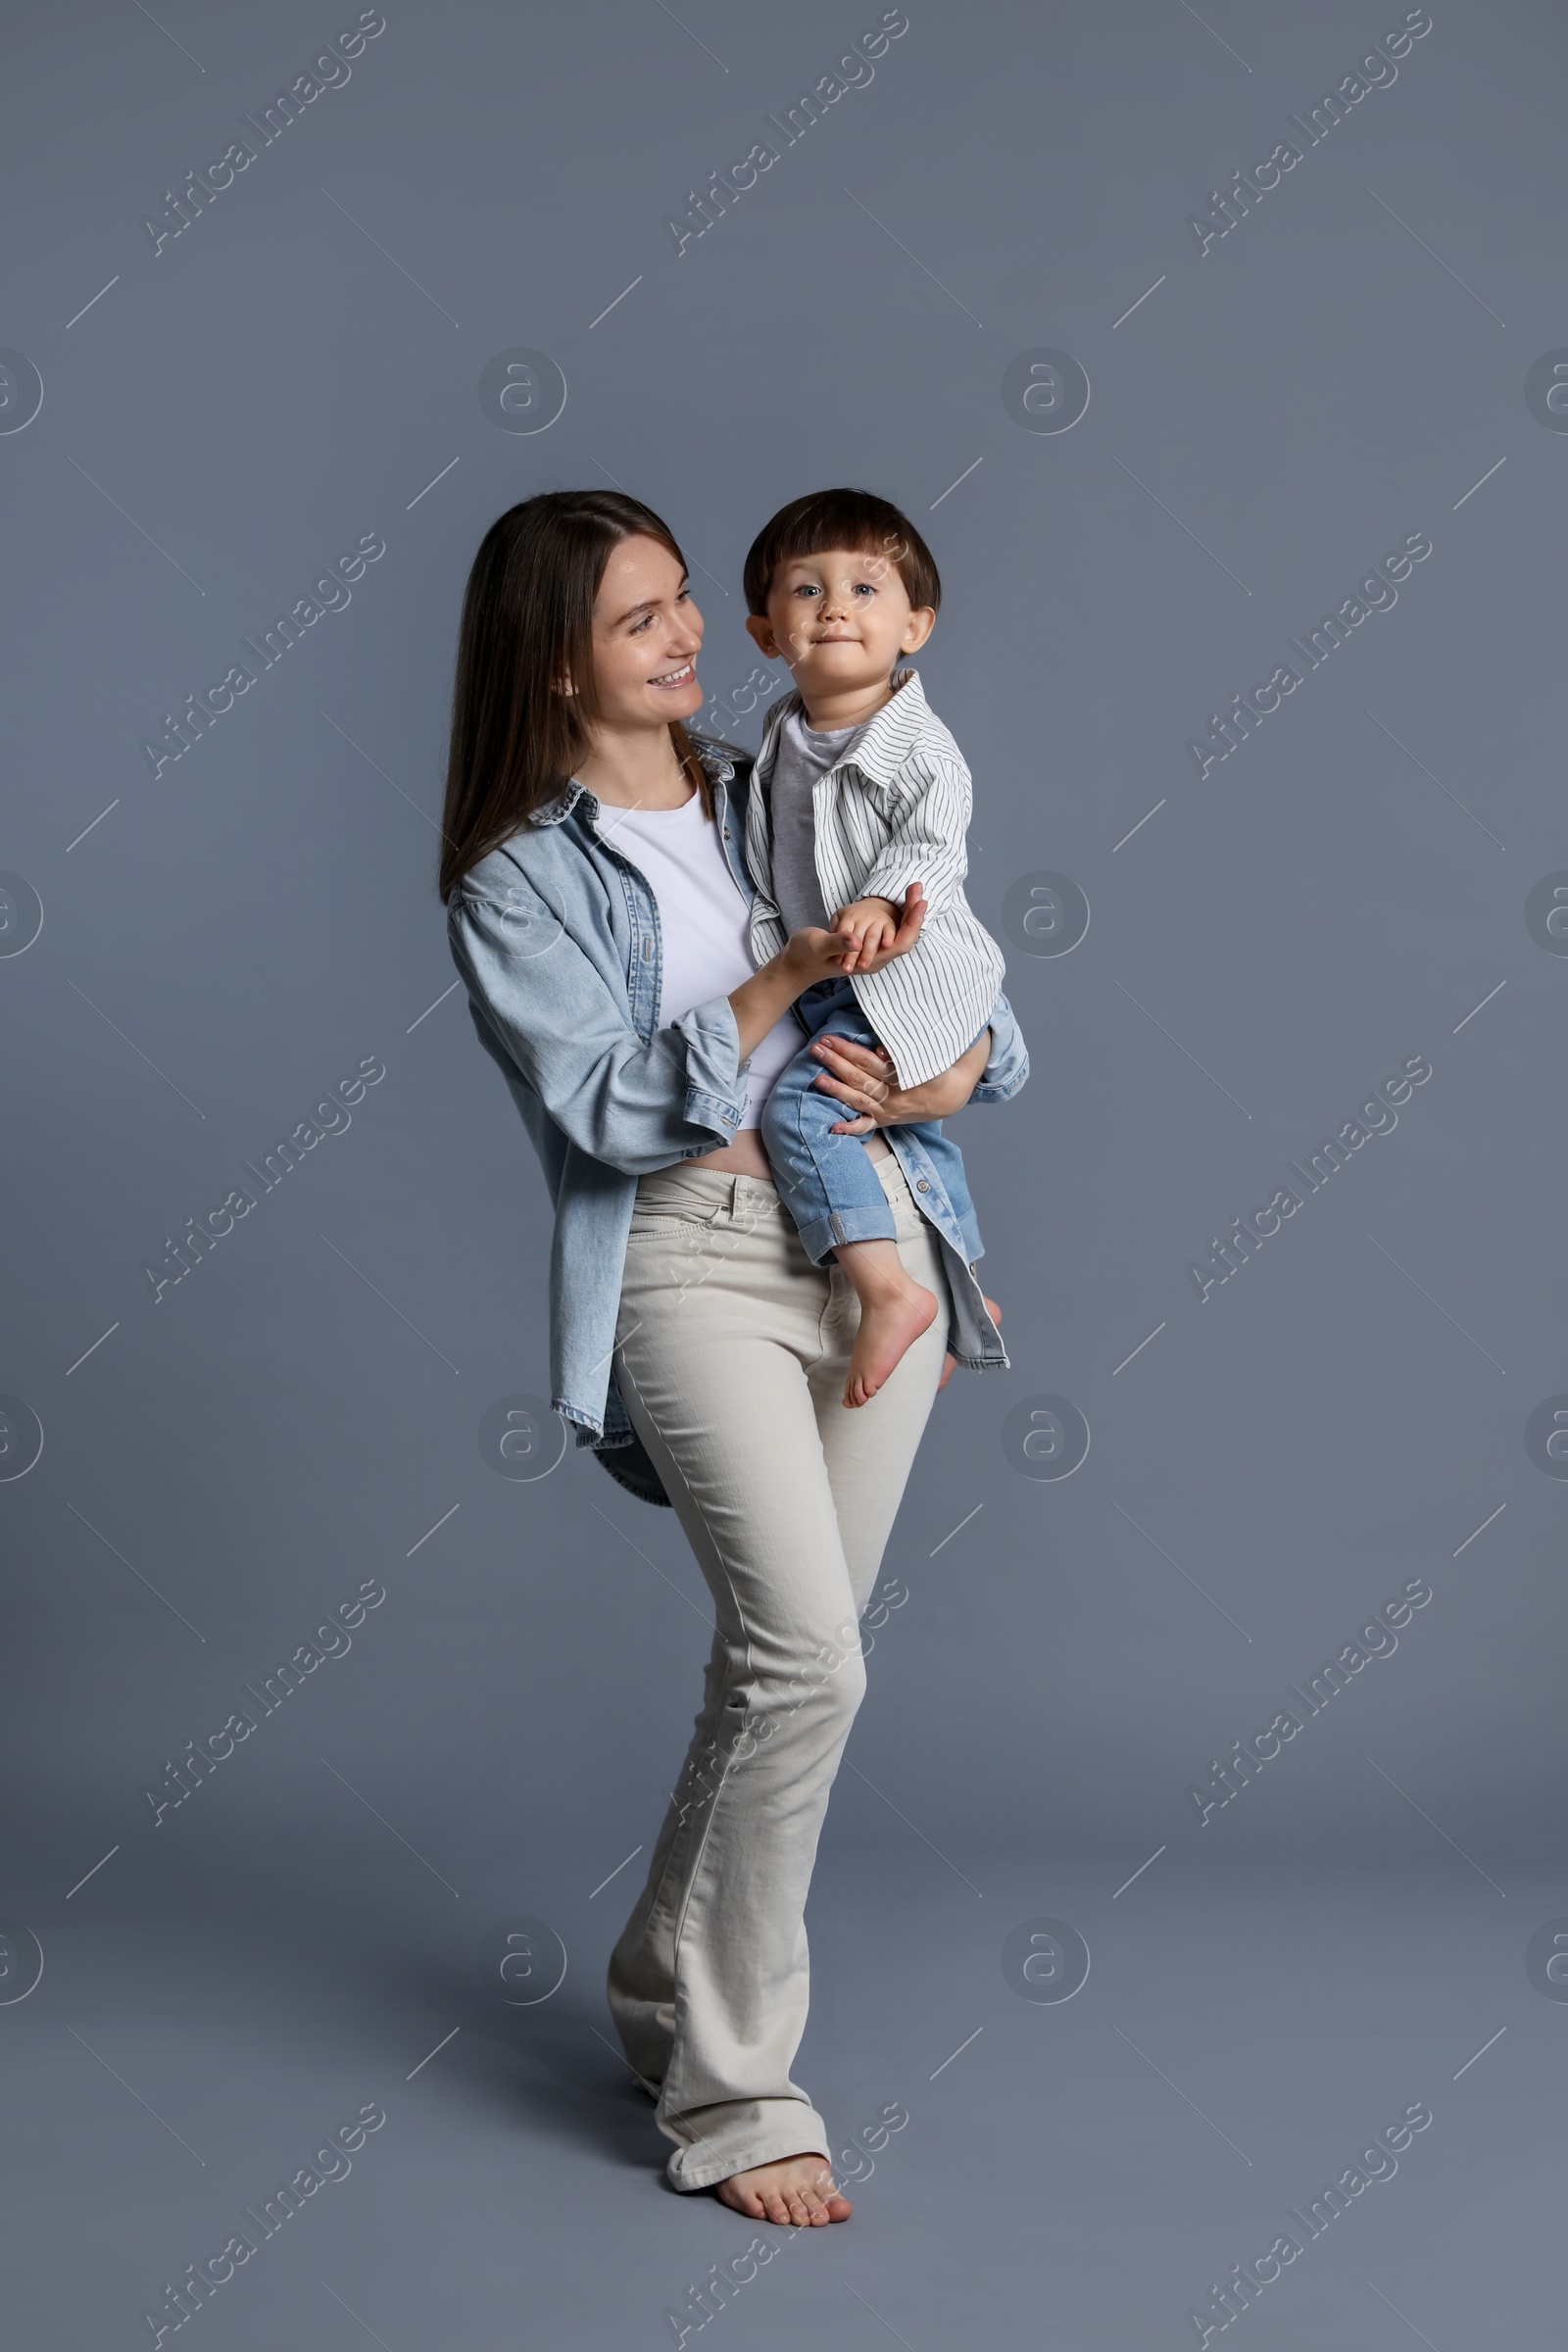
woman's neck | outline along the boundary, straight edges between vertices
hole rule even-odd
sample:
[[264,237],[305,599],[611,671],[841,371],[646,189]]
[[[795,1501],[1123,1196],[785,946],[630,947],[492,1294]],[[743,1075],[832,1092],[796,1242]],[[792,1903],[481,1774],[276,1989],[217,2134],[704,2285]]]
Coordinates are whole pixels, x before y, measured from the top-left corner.
[[603,804],[615,807],[671,809],[684,806],[696,789],[678,760],[667,725],[651,728],[596,731],[589,750],[574,769],[575,778]]

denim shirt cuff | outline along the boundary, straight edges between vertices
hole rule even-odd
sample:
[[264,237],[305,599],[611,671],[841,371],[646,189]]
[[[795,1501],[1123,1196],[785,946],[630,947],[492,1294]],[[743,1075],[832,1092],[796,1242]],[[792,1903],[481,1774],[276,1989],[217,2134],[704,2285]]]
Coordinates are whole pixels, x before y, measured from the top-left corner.
[[685,1104],[685,1115],[689,1124],[706,1127],[721,1127],[732,1134],[739,1126],[745,1107],[744,1100],[738,1104],[708,1093],[697,1087],[688,1088]]
[[972,1103],[983,1103],[1008,1101],[1020,1091],[1029,1076],[1029,1066],[1026,1057],[1022,1064],[1005,1079],[988,1082],[984,1079],[975,1087],[969,1099]]
[[971,1102],[980,1103],[1009,1101],[1022,1087],[1029,1076],[1030,1067],[1028,1052],[1006,998],[1003,995],[998,998],[991,1021],[993,1048],[988,1063],[969,1099]]
[[733,1008],[726,995],[708,1000],[682,1014],[671,1026],[682,1036],[686,1047],[687,1084],[684,1111],[689,1124],[717,1130],[728,1142],[745,1114],[748,1096],[747,1078],[739,1065],[739,1037]]

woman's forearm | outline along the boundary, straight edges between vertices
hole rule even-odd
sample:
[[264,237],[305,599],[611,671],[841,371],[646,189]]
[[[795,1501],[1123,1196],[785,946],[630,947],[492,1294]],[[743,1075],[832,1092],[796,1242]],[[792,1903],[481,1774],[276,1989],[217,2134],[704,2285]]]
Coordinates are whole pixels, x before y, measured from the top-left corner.
[[771,958],[728,996],[736,1019],[739,1060],[745,1061],[802,993],[803,982],[789,971],[782,954]]
[[624,997],[612,989],[573,940],[559,934],[549,955],[519,950],[510,910],[475,892],[465,893],[448,919],[456,969],[479,1014],[479,1038],[511,1081],[521,1077],[555,1130],[588,1156],[631,1174],[666,1167],[703,1143],[721,1144],[745,1112],[746,1080],[737,1074],[732,1014],[722,997],[694,1007],[646,1039],[637,1032]]
[[987,1065],[992,1047],[992,1033],[988,1027],[951,1068],[931,1083],[944,1094],[944,1108],[938,1115],[947,1116],[967,1103]]
[[985,1071],[994,1042],[990,1028],[949,1069],[910,1089],[900,1088],[884,1053],[827,1033],[817,1038],[810,1051],[824,1066],[817,1084],[847,1106],[851,1118],[834,1132],[866,1133],[869,1128],[940,1120],[957,1111],[970,1100]]
[[941,1119],[952,1115],[967,1103],[984,1071],[991,1049],[991,1033],[989,1029],[951,1067],[934,1078],[910,1090],[901,1098],[904,1120]]
[[843,953],[853,944],[848,938],[822,931],[794,934],[788,945],[728,996],[738,1030],[738,1058],[744,1062],[804,992],[817,982],[840,974]]

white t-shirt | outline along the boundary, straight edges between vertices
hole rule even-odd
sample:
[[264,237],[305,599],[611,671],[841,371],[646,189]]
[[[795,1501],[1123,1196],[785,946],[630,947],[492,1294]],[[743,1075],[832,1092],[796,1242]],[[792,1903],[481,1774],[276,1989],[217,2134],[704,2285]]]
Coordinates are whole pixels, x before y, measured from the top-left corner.
[[[672,809],[622,808],[602,804],[596,830],[647,878],[659,908],[662,950],[662,986],[658,1024],[664,1027],[699,1004],[733,991],[756,971],[749,946],[750,906],[728,864],[716,826],[706,817],[696,792],[683,807]],[[748,1102],[740,1128],[758,1128],[768,1092],[807,1040],[793,1014],[787,1012],[753,1050],[748,1072]]]

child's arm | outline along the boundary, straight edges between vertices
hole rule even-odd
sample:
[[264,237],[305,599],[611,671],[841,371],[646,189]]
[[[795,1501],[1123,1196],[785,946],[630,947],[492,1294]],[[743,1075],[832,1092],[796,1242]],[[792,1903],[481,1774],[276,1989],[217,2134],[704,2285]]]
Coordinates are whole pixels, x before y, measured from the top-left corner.
[[961,762],[925,757],[909,766],[897,785],[888,841],[867,875],[859,898],[834,914],[834,928],[858,943],[841,967],[846,975],[866,969],[895,934],[899,907],[911,884],[921,885],[929,912],[938,910],[962,883],[967,865],[965,836],[972,799],[968,772]]
[[913,881],[922,884],[929,913],[939,913],[964,880],[967,864],[965,836],[973,803],[969,773],[961,760],[926,754],[910,761],[892,790],[887,843],[863,879],[858,906],[875,899],[898,905]]

